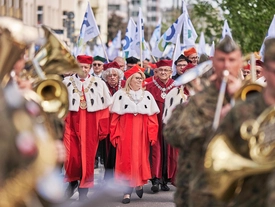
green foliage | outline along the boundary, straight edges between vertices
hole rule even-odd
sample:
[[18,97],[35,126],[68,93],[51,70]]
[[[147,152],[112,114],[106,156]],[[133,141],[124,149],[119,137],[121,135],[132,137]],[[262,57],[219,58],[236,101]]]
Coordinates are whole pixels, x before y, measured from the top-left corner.
[[[255,51],[259,51],[264,38],[268,30],[270,24],[275,13],[274,0],[212,0],[211,4],[202,0],[198,0],[198,3],[194,5],[193,15],[196,22],[195,24],[191,15],[190,15],[195,28],[196,28],[198,35],[202,31],[205,33],[206,41],[210,39],[215,39],[216,43],[221,37],[222,29],[225,18],[227,20],[230,28],[234,39],[236,41],[240,44],[244,53]],[[200,20],[203,26],[197,28],[198,22],[200,23]]]
[[120,29],[121,31],[122,35],[122,39],[123,38],[126,31],[127,25],[128,22],[125,22],[123,18],[119,16],[114,13],[112,13],[108,19],[108,41],[112,41],[113,39],[117,34]]

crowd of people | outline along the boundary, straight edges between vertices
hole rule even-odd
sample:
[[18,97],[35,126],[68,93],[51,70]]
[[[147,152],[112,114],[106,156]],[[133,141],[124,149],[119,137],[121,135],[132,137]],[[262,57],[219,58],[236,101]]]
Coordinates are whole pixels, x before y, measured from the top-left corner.
[[[127,204],[131,202],[131,196],[134,190],[139,198],[143,198],[143,187],[150,181],[152,193],[170,190],[168,182],[176,187],[175,198],[175,203],[177,207],[224,206],[257,206],[274,206],[275,201],[274,188],[273,158],[274,152],[272,142],[274,140],[266,130],[273,127],[274,120],[263,131],[260,137],[255,133],[249,137],[242,134],[242,124],[248,120],[256,119],[275,104],[275,39],[271,38],[265,42],[265,52],[262,62],[261,57],[256,57],[255,65],[248,61],[244,62],[240,46],[234,42],[231,37],[225,36],[216,47],[214,56],[199,55],[194,47],[184,50],[176,61],[163,58],[152,64],[149,60],[140,61],[137,57],[130,57],[125,60],[121,57],[117,57],[112,61],[108,62],[106,58],[98,56],[78,55],[76,59],[81,69],[79,72],[63,74],[63,83],[66,87],[68,92],[68,113],[64,119],[62,142],[64,147],[60,146],[60,142],[52,143],[51,147],[57,145],[58,161],[63,162],[64,172],[64,180],[68,185],[64,196],[69,199],[78,189],[79,195],[79,200],[87,200],[90,187],[94,187],[94,170],[101,158],[105,170],[104,179],[106,183],[112,180],[123,187],[122,203]],[[242,158],[240,162],[244,167],[237,166],[239,171],[245,171],[249,167],[242,161],[246,159],[253,163],[256,170],[237,178],[228,187],[230,192],[217,191],[222,186],[216,186],[216,192],[212,186],[218,182],[223,186],[228,183],[223,179],[210,182],[208,169],[217,167],[206,162],[206,154],[212,153],[210,148],[216,140],[225,139],[231,151]],[[29,164],[38,156],[41,147],[35,145],[31,140],[23,136],[15,143],[22,156],[23,161]],[[200,70],[200,63],[207,60],[211,60],[212,66],[207,76],[197,76],[190,83],[178,86],[176,80],[190,70]],[[13,68],[12,84],[17,86],[20,90],[32,89],[32,85],[27,79],[23,79],[21,73],[24,66],[24,60],[23,55],[16,63]],[[256,80],[255,84],[259,84],[263,90],[247,92],[245,99],[236,99],[236,93],[245,86],[252,84],[251,77],[255,71]],[[257,160],[251,149],[259,142],[263,144],[268,144],[263,152],[259,148],[256,155],[263,153],[265,158]],[[29,109],[28,113],[36,117],[40,113]],[[217,113],[219,122],[217,128],[213,127]],[[18,141],[22,140],[31,146],[28,148]],[[230,173],[231,168],[227,168],[221,173]],[[15,122],[15,128],[20,128]],[[225,92],[222,89],[225,83]]]

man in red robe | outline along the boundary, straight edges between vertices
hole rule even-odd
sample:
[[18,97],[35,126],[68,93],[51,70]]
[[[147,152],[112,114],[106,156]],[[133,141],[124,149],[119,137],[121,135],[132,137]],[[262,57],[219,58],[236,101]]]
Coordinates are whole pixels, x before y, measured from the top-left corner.
[[76,74],[66,77],[63,82],[67,86],[69,95],[69,112],[65,120],[64,143],[66,149],[65,172],[65,180],[70,183],[66,192],[68,197],[71,197],[78,186],[79,199],[83,199],[87,197],[88,189],[94,185],[94,162],[99,141],[105,138],[109,132],[109,110],[108,108],[112,101],[109,91],[105,83],[99,78],[89,75],[90,70],[93,60],[92,56],[80,55],[76,57],[84,73],[85,74]]
[[167,94],[174,86],[174,81],[171,77],[172,71],[172,60],[161,60],[156,63],[157,67],[158,78],[153,80],[153,82],[147,84],[146,89],[152,94],[155,99],[160,110],[160,112],[158,115],[158,121],[159,125],[158,134],[158,138],[156,143],[151,149],[151,160],[152,186],[151,190],[154,192],[159,192],[159,184],[161,184],[161,190],[166,191],[170,190],[167,184],[168,181],[173,179],[175,175],[177,163],[176,158],[177,160],[177,150],[165,142],[162,131],[163,127],[162,120],[163,112],[164,108],[165,98]]

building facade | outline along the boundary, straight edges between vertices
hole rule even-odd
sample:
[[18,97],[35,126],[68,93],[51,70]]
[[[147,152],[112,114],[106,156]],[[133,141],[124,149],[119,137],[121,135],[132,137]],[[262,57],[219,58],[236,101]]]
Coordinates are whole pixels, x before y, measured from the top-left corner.
[[[17,18],[22,20],[26,24],[32,26],[38,26],[42,24],[46,25],[56,31],[63,40],[69,43],[75,40],[79,33],[82,23],[87,6],[87,0],[0,0],[0,16],[9,16]],[[107,1],[89,0],[91,6],[97,23],[100,29],[102,42],[107,42],[107,26],[108,16],[107,18],[108,5]]]

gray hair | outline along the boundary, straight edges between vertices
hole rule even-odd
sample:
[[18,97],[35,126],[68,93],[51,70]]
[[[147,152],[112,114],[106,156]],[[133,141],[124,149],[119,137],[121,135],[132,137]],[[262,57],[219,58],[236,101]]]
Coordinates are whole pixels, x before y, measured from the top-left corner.
[[102,74],[102,76],[103,80],[107,81],[107,76],[111,74],[112,72],[113,74],[113,71],[117,72],[118,76],[119,76],[119,80],[123,78],[124,74],[122,70],[115,68],[108,68],[108,69],[103,71]]

